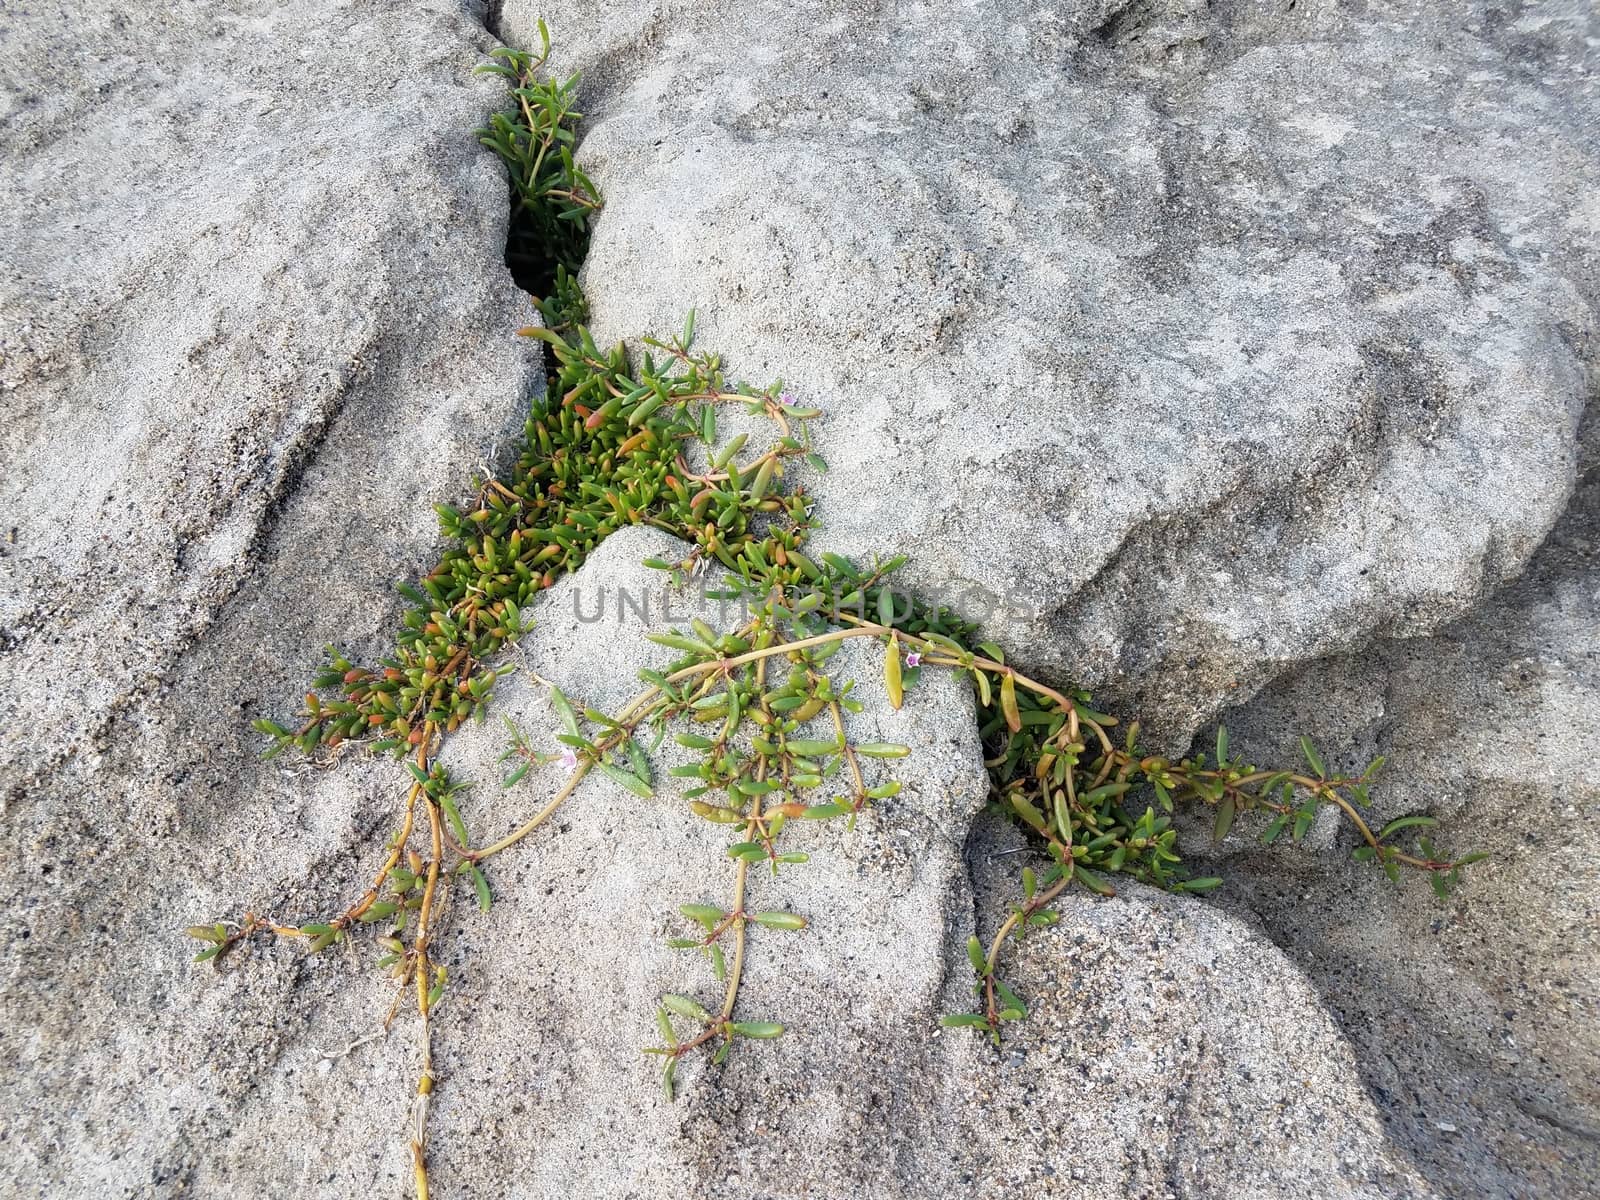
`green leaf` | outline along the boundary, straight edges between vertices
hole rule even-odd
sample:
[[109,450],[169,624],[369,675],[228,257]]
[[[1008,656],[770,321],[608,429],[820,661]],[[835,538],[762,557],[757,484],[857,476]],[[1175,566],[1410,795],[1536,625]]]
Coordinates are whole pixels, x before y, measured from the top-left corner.
[[886,692],[891,708],[897,710],[902,707],[904,693],[902,668],[898,638],[892,635],[889,640],[884,661]]
[[396,902],[386,901],[375,901],[357,919],[364,923],[373,923],[392,916],[399,906]]
[[1103,896],[1115,896],[1115,890],[1110,884],[1094,871],[1079,865],[1075,871],[1075,878],[1091,891]]
[[700,655],[716,655],[713,647],[679,634],[669,633],[651,633],[646,635],[648,640],[666,647]]
[[1438,822],[1435,818],[1423,815],[1415,815],[1398,818],[1385,825],[1378,836],[1380,841],[1386,840],[1393,834],[1408,828],[1425,828],[1437,826]]
[[480,868],[473,864],[468,864],[468,872],[472,877],[480,910],[486,912],[491,910],[492,898],[487,881]]
[[1229,745],[1229,735],[1225,726],[1219,725],[1216,736],[1216,765],[1220,768],[1226,764]]
[[1100,804],[1104,800],[1120,796],[1127,792],[1132,785],[1126,782],[1120,782],[1100,786],[1091,790],[1080,797],[1080,802],[1086,806],[1094,806]]
[[709,929],[722,920],[726,915],[725,911],[715,906],[696,904],[685,904],[680,906],[679,911],[685,917],[702,924]]
[[579,728],[576,712],[561,690],[554,685],[550,685],[551,700],[568,734],[576,737],[579,733]]
[[785,748],[790,754],[806,757],[817,757],[838,753],[840,748],[836,741],[811,740],[797,740],[791,739],[785,742]]
[[717,454],[713,459],[713,470],[724,470],[748,440],[748,434],[741,433],[729,441]]
[[438,797],[438,803],[445,813],[452,830],[460,846],[466,848],[469,844],[470,839],[464,822],[453,798],[448,790],[443,790]]
[[658,1008],[657,1013],[658,1027],[667,1045],[674,1047],[679,1043],[671,1023],[669,1015],[665,1008]]
[[955,1028],[967,1027],[989,1029],[989,1023],[983,1015],[975,1013],[963,1013],[959,1014],[949,1014],[941,1017],[939,1022],[942,1027]]
[[1047,829],[1047,823],[1045,817],[1033,803],[1018,791],[1007,797],[1007,801],[1015,812],[1030,826],[1037,832],[1045,833]]
[[1001,677],[1000,706],[1008,728],[1014,733],[1020,732],[1022,725],[1018,707],[1016,688],[1014,675],[1008,671]]
[[772,1039],[781,1036],[784,1031],[784,1025],[772,1022],[731,1022],[729,1026],[732,1032],[740,1036],[757,1039]]
[[625,747],[632,769],[632,773],[648,786],[650,782],[650,767],[648,758],[643,749],[630,734],[625,743]]
[[859,580],[861,576],[857,567],[848,559],[835,553],[825,552],[823,558],[826,564],[836,573],[847,580]]
[[1018,1016],[1008,1019],[1019,1019],[1027,1015],[1027,1007],[1010,987],[997,978],[994,982],[995,989],[1002,1001],[1011,1009],[1017,1011]]
[[878,623],[884,626],[893,627],[895,622],[895,610],[894,595],[891,588],[885,587],[878,590],[877,611]]
[[787,930],[799,930],[805,928],[808,923],[806,918],[795,913],[774,911],[772,912],[759,912],[751,915],[751,919],[763,927]]
[[805,819],[827,819],[845,815],[852,810],[846,806],[836,803],[829,803],[809,806],[799,815]]
[[1327,769],[1321,757],[1313,743],[1308,737],[1302,736],[1300,742],[1303,755],[1315,774],[1321,779],[1327,779]]
[[1229,793],[1216,807],[1216,813],[1213,833],[1215,841],[1220,842],[1226,837],[1234,821],[1236,809],[1235,798]]
[[653,799],[655,794],[649,784],[642,779],[610,763],[602,761],[596,764],[607,777],[643,799]]
[[1157,797],[1165,812],[1173,813],[1173,801],[1170,791],[1158,780],[1152,778],[1150,781],[1156,793]]
[[709,1011],[691,998],[675,994],[666,994],[662,996],[662,1005],[671,1012],[685,1018],[709,1024],[713,1019]]
[[856,753],[861,756],[873,758],[903,758],[910,754],[910,748],[904,745],[872,742],[859,744],[854,747]]
[[985,953],[978,938],[974,936],[969,938],[967,945],[967,951],[970,963],[975,972],[981,977],[988,975],[989,970]]

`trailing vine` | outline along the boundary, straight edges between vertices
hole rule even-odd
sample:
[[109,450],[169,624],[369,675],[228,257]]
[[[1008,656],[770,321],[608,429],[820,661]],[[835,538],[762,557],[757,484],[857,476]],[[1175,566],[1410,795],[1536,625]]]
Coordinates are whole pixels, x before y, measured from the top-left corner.
[[[998,1043],[1004,1024],[1025,1018],[1028,1007],[1000,975],[1006,942],[1060,919],[1052,905],[1070,885],[1108,896],[1119,874],[1176,892],[1205,893],[1222,881],[1186,873],[1171,820],[1177,805],[1207,805],[1220,839],[1243,811],[1270,815],[1260,840],[1301,839],[1321,807],[1335,808],[1361,839],[1355,854],[1397,878],[1405,867],[1424,872],[1442,897],[1479,855],[1451,858],[1423,836],[1413,849],[1396,840],[1435,822],[1409,815],[1375,830],[1362,815],[1381,760],[1354,777],[1330,772],[1309,740],[1295,768],[1259,769],[1232,756],[1224,729],[1211,753],[1175,760],[1140,749],[1139,729],[1093,708],[1088,692],[1032,679],[954,612],[918,601],[891,582],[901,556],[863,566],[809,545],[817,527],[806,490],[789,479],[797,462],[826,471],[811,442],[810,422],[821,415],[782,387],[731,383],[716,356],[695,350],[693,312],[675,338],[646,340],[639,360],[593,343],[576,277],[600,194],[573,162],[576,76],[558,83],[538,79],[549,45],[539,56],[499,48],[483,70],[507,76],[516,105],[479,134],[508,166],[516,214],[509,253],[544,283],[543,326],[520,331],[547,344],[555,365],[545,394],[531,401],[518,456],[507,478],[476,480],[468,503],[437,510],[449,547],[433,571],[400,589],[411,603],[390,655],[373,666],[358,665],[333,648],[294,722],[256,721],[270,757],[288,750],[333,757],[358,744],[403,762],[406,788],[394,831],[368,888],[339,914],[297,926],[259,915],[189,929],[213,961],[258,935],[300,939],[315,954],[372,925],[381,968],[397,985],[387,1024],[409,994],[418,1013],[420,1071],[410,1145],[418,1196],[428,1196],[426,1117],[435,1077],[431,1018],[449,983],[432,950],[441,889],[459,878],[485,910],[493,903],[488,863],[537,830],[596,771],[648,802],[656,797],[650,751],[669,735],[698,760],[670,772],[689,781],[687,816],[728,827],[731,884],[727,903],[685,902],[674,947],[704,956],[719,996],[659,996],[656,1055],[669,1098],[682,1060],[701,1051],[719,1062],[740,1042],[781,1036],[783,1025],[737,1012],[750,928],[792,936],[808,926],[805,914],[756,906],[754,867],[774,878],[807,860],[782,841],[791,821],[855,821],[866,808],[895,796],[900,785],[873,767],[910,753],[903,745],[851,741],[847,715],[861,708],[829,662],[847,640],[878,642],[887,699],[899,709],[927,670],[959,671],[974,685],[993,806],[1036,836],[1043,866],[1022,868],[1019,898],[988,942],[969,941],[977,1004],[943,1023],[977,1028]],[[531,627],[530,605],[617,528],[641,523],[667,530],[687,544],[682,560],[646,562],[682,581],[714,561],[743,605],[743,623],[729,631],[701,623],[650,636],[677,657],[640,673],[643,690],[617,713],[604,713],[550,690],[561,731],[547,748],[511,725],[504,786],[518,787],[534,763],[561,763],[566,783],[512,830],[475,842],[461,808],[466,786],[436,761],[443,739],[491,705],[502,650]],[[765,445],[719,433],[719,414],[732,406],[772,427]]]

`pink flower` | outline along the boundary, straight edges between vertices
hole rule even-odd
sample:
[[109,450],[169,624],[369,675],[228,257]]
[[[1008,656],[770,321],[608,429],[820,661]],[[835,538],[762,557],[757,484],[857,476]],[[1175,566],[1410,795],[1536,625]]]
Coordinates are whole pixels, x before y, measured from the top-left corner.
[[562,767],[569,771],[576,770],[578,763],[576,752],[571,746],[565,746],[561,751],[557,760]]
[[779,393],[778,398],[779,403],[786,406],[793,406],[798,402],[793,393],[786,390]]
[[920,666],[922,659],[920,652],[914,651],[906,653],[905,660],[905,665],[909,668],[915,668]]

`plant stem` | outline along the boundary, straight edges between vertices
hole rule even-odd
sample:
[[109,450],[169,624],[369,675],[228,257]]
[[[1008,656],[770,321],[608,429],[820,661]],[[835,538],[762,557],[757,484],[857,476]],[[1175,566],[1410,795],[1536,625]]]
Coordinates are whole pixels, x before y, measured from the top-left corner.
[[550,802],[523,825],[507,836],[487,847],[469,852],[466,857],[475,863],[479,863],[517,843],[544,823],[576,789],[591,768],[587,762],[581,762],[567,781]]
[[[426,1200],[428,1188],[424,1150],[427,1112],[434,1081],[431,1048],[431,1028],[429,994],[431,974],[428,955],[430,924],[443,855],[442,826],[438,802],[425,791],[431,830],[431,858],[414,943],[417,994],[421,1028],[420,1035],[422,1067],[419,1077],[416,1125],[411,1145],[418,1200]],[[430,738],[425,735],[423,743],[424,749],[419,755],[419,766],[426,770],[426,747]]]
[[[748,920],[743,914],[749,863],[741,857],[736,866],[735,892],[732,910],[736,915],[734,923],[735,942],[734,959],[729,972],[729,978],[722,1011],[723,1021],[731,1019],[737,998],[743,967]],[[761,797],[757,795],[751,797],[745,840],[750,841],[756,836],[761,816]],[[764,695],[765,662],[758,659],[756,688],[759,695]],[[768,762],[762,757],[757,770],[757,780],[765,780]],[[768,711],[763,701],[763,712]]]
[[723,658],[692,664],[675,672],[667,677],[670,683],[715,671],[727,671],[750,662],[757,662],[774,656],[856,637],[875,636],[888,631],[876,626],[868,628],[839,630],[751,651],[729,658]]
[[839,703],[835,700],[829,702],[829,709],[838,742],[844,748],[843,752],[852,773],[858,804],[864,800],[866,787],[857,756],[853,748],[847,740]]
[[[742,914],[748,869],[748,863],[740,858],[736,870],[734,909],[736,916],[733,924],[735,939],[734,957],[729,970],[729,979],[722,1010],[723,1020],[730,1019],[736,1001],[741,978],[746,941],[747,918]],[[753,819],[747,827],[747,838],[753,836],[755,825]],[[752,799],[753,807],[759,809],[759,796]]]
[[[551,801],[526,823],[504,838],[483,849],[468,852],[465,857],[476,864],[514,845],[536,829],[549,818],[576,789],[591,769],[591,762],[582,761]],[[617,718],[620,725],[628,726],[660,691],[658,687],[651,687],[634,698]]]
[[1073,882],[1073,870],[1068,866],[1066,876],[1050,888],[1022,906],[1021,910],[1012,912],[998,930],[992,941],[986,957],[985,993],[986,1003],[986,1016],[992,1024],[996,1024],[999,1010],[996,1005],[993,983],[999,955],[1005,941],[1022,921],[1031,916],[1059,896]]

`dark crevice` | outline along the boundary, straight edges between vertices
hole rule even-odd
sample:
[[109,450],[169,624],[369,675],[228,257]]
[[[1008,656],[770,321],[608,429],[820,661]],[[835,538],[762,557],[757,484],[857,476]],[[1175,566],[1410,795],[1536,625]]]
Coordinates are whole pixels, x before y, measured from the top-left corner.
[[502,31],[502,20],[504,5],[504,0],[486,0],[483,18],[483,23],[488,32],[501,42],[505,41]]
[[1108,13],[1103,21],[1092,30],[1093,36],[1108,46],[1118,46],[1126,42],[1138,40],[1147,29],[1152,19],[1152,5],[1146,0],[1134,0],[1134,2],[1115,8]]
[[[543,316],[545,309],[542,301],[553,294],[556,270],[554,262],[542,261],[550,256],[538,254],[527,210],[519,194],[515,179],[510,177],[511,166],[507,163],[509,211],[506,243],[503,260],[515,284],[532,298],[535,306]],[[486,0],[482,19],[485,29],[504,45],[503,22],[504,0]],[[552,347],[542,343],[542,362],[546,380],[553,378],[558,370]],[[530,253],[530,243],[534,243],[534,252]],[[582,249],[586,255],[587,242]]]
[[[504,261],[515,283],[539,303],[555,296],[558,270],[565,265],[549,253],[547,238],[535,228],[536,224],[522,201],[513,190]],[[580,262],[587,252],[587,238],[577,258]]]

